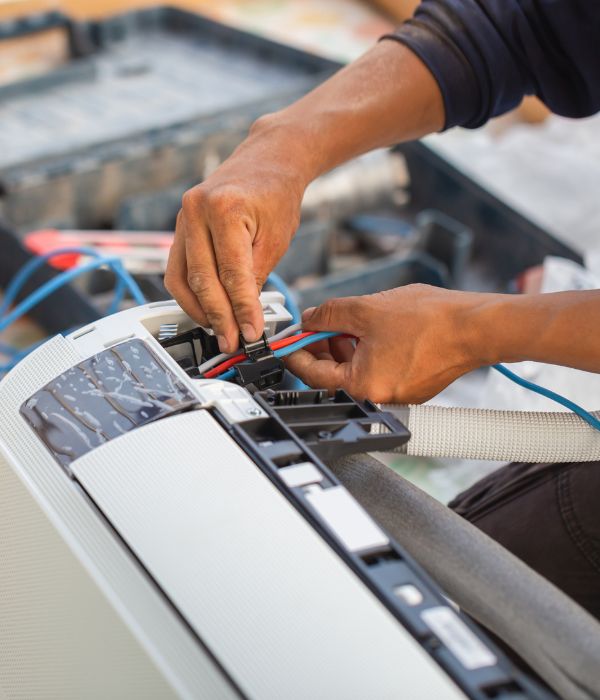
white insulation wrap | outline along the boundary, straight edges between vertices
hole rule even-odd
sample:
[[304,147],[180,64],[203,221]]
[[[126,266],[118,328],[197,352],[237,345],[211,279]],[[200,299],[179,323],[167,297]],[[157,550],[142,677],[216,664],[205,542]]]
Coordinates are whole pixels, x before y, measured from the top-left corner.
[[[412,436],[409,442],[400,451],[416,456],[457,458],[517,462],[583,462],[600,460],[600,433],[571,412],[531,412],[420,405],[403,406],[385,405],[383,409],[398,413],[400,418],[407,426]],[[595,416],[600,418],[600,412],[595,412]]]

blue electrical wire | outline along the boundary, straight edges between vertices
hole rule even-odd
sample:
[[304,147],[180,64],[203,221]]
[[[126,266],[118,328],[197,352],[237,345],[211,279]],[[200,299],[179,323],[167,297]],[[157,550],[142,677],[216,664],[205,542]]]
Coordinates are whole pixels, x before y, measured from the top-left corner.
[[[93,249],[84,247],[65,247],[41,256],[37,256],[26,263],[11,281],[5,292],[0,308],[0,332],[58,289],[83,274],[106,265],[112,269],[117,278],[114,298],[108,310],[109,315],[117,311],[126,291],[130,292],[134,300],[140,305],[146,303],[145,297],[136,282],[124,268],[119,258],[106,258]],[[11,313],[4,315],[17,296],[22,287],[35,271],[50,259],[59,255],[75,253],[94,258],[90,263],[64,272],[44,284],[14,308]],[[593,428],[600,431],[600,420],[574,402],[552,391],[520,377],[503,365],[497,364],[493,368],[515,383],[529,390],[545,397],[572,411]],[[271,273],[266,281],[284,295],[286,307],[292,316],[293,323],[300,323],[301,313],[291,290],[279,275]],[[321,332],[275,351],[275,357],[283,357],[314,343],[340,334],[331,332]],[[41,343],[37,343],[21,351],[0,343],[0,353],[7,355],[11,358],[10,362],[0,366],[0,373],[8,372],[20,360]],[[223,380],[231,379],[235,374],[235,369],[231,368],[218,377]]]
[[279,358],[284,357],[292,353],[316,342],[341,335],[339,332],[318,332],[313,335],[303,338],[294,343],[274,351],[275,357]]
[[[566,398],[554,392],[521,377],[514,373],[502,364],[493,365],[494,369],[515,383],[529,390],[545,397],[563,406],[581,418],[593,428],[600,431],[600,420],[577,404]],[[302,348],[319,341],[339,335],[338,333],[328,332],[321,332],[302,339],[295,343],[275,351],[274,353],[275,357],[284,357]],[[235,368],[231,368],[219,376],[218,379],[225,380],[229,380],[235,376]]]
[[120,306],[125,296],[127,290],[127,286],[122,276],[121,275],[117,275],[113,298],[110,305],[106,310],[106,315],[109,316],[114,314],[118,312]]
[[19,292],[23,286],[32,275],[49,260],[63,254],[81,254],[96,258],[101,257],[96,251],[90,248],[78,247],[65,247],[46,254],[33,257],[28,260],[11,280],[4,293],[4,297],[0,306],[0,316],[4,315],[10,306],[15,300]]
[[145,299],[138,285],[124,269],[119,258],[105,258],[101,257],[84,265],[64,272],[45,283],[20,303],[15,306],[11,312],[6,314],[0,321],[0,332],[58,289],[85,273],[103,266],[109,266],[122,280],[138,304],[145,304]]
[[[99,260],[108,260],[102,254],[98,253],[95,249],[81,246],[71,246],[57,249],[49,253],[31,258],[19,271],[11,281],[5,291],[3,299],[0,305],[0,316],[4,315],[17,296],[22,287],[33,274],[50,259],[64,254],[79,254]],[[119,259],[113,258],[110,266],[118,280],[122,279],[137,304],[144,304],[146,301],[141,290],[135,281],[125,269]],[[116,292],[123,294],[125,290],[121,290],[118,285]]]
[[576,414],[596,430],[600,430],[600,422],[597,418],[577,404],[566,398],[546,388],[529,381],[521,377],[514,373],[502,364],[496,364],[493,368],[512,381],[521,386],[529,390],[545,397],[561,405]]
[[[106,258],[91,247],[71,246],[58,249],[46,254],[32,258],[25,264],[13,278],[5,291],[0,308],[0,333],[21,316],[61,287],[85,273],[103,266],[108,266],[116,276],[115,294],[107,311],[107,315],[116,313],[128,290],[137,304],[145,304],[146,300],[138,284],[127,271],[119,258]],[[23,286],[34,273],[38,269],[49,260],[60,255],[73,253],[87,256],[93,259],[90,263],[64,272],[51,279],[35,291],[8,313],[10,306],[15,300]],[[43,342],[44,340],[22,350],[0,343],[0,353],[10,357],[10,361],[0,366],[0,374],[9,371],[24,357]]]
[[[339,333],[333,332],[320,332],[310,336],[306,337],[292,344],[274,351],[274,356],[278,358],[282,358],[307,346],[322,340],[340,335]],[[235,375],[235,367],[227,370],[216,378],[221,380],[227,380],[233,378]]]

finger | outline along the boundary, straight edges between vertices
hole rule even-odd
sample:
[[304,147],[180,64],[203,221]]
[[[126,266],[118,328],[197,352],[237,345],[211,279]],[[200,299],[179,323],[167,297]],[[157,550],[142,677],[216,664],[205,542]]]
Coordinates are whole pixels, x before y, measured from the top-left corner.
[[326,339],[307,345],[305,349],[314,355],[321,353],[330,353],[330,348],[329,344],[328,339]]
[[219,278],[229,298],[235,319],[245,340],[251,342],[256,340],[261,336],[264,329],[264,318],[253,267],[252,241],[246,225],[240,220],[234,221],[223,219],[211,223],[212,238],[217,264]]
[[303,323],[308,321],[315,311],[317,307],[310,307],[308,308],[302,312],[302,319]]
[[303,348],[318,358],[326,356],[339,362],[343,362],[350,361],[354,353],[354,347],[350,338],[335,337],[327,339],[309,345]]
[[217,272],[217,265],[210,234],[205,223],[198,218],[191,225],[186,218],[185,225],[185,250],[187,262],[187,279],[189,287],[197,299],[206,317],[218,340],[219,347],[222,352],[232,352],[239,346],[238,327],[226,292],[221,284]]
[[319,353],[313,353],[314,357],[318,360],[324,360],[333,361],[334,359],[330,352],[321,352]]
[[302,321],[304,330],[336,331],[350,334],[359,337],[363,334],[368,318],[368,302],[366,297],[357,296],[328,300],[306,315],[307,319]]
[[325,359],[319,359],[305,350],[300,350],[286,358],[286,366],[305,383],[314,388],[323,388],[333,393],[337,388],[347,388],[348,380],[350,373],[350,363],[339,363],[333,360]]
[[355,345],[353,340],[349,338],[337,336],[329,339],[329,346],[331,355],[338,363],[351,362],[355,352]]
[[183,311],[201,326],[208,326],[208,320],[199,303],[197,298],[190,289],[187,282],[187,263],[185,251],[185,240],[182,221],[182,213],[180,212],[177,218],[177,224],[173,243],[170,250],[164,281],[165,286],[167,290],[179,304]]

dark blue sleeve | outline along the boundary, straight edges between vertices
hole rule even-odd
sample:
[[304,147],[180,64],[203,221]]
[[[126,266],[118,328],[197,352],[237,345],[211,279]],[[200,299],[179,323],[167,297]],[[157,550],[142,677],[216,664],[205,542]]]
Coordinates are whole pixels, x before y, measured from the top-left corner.
[[525,94],[535,94],[555,113],[570,117],[588,116],[600,110],[600,2],[596,0],[423,0],[413,18],[385,38],[396,39],[410,48],[429,68],[440,86],[446,109],[445,129],[457,125],[474,128],[518,105]]

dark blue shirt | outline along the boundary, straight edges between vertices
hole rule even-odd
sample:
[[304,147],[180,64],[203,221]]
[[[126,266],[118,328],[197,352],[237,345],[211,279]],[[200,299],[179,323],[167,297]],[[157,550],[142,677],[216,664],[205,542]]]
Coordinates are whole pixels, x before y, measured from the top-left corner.
[[423,0],[414,17],[386,38],[393,38],[407,45],[429,68],[439,84],[444,100],[446,114],[445,129],[457,125],[474,128],[518,105],[525,94],[535,94],[555,113],[570,117],[588,116],[600,110],[600,0]]

